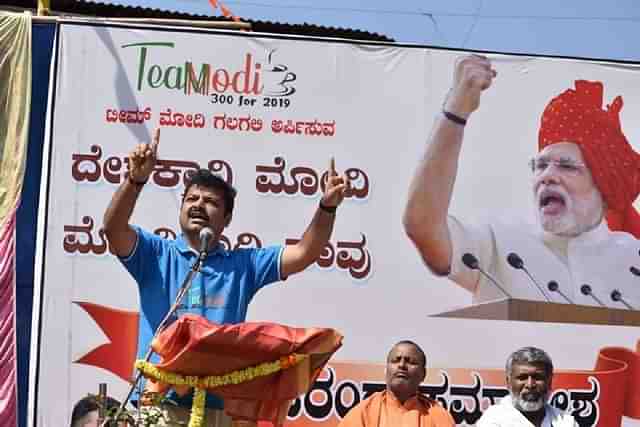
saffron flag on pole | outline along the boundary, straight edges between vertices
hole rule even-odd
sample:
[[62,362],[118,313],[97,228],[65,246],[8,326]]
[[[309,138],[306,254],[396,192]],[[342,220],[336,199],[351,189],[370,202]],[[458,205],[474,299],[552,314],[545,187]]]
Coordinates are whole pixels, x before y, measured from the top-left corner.
[[222,4],[220,4],[220,8],[222,15],[228,18],[228,17],[232,16],[232,14],[230,10],[225,6]]

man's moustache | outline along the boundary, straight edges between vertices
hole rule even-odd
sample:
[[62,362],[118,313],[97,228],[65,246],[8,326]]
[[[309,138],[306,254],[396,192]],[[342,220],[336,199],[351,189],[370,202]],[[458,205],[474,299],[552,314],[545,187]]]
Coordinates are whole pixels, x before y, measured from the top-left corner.
[[201,217],[207,219],[205,220],[209,220],[209,218],[207,214],[203,211],[198,209],[192,209],[188,211],[188,214],[189,218],[197,217]]
[[520,393],[520,398],[525,401],[536,401],[544,397],[542,392],[534,391],[530,391],[528,392],[524,392]]

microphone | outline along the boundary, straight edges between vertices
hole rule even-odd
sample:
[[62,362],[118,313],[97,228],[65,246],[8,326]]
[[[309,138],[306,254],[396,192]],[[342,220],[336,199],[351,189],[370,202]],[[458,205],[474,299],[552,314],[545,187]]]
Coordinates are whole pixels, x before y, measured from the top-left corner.
[[199,233],[199,239],[200,243],[199,252],[201,258],[206,257],[208,251],[208,247],[210,242],[213,237],[213,230],[209,227],[203,227]]
[[615,302],[621,302],[627,309],[631,310],[635,310],[634,307],[627,303],[624,298],[623,298],[621,293],[618,289],[614,289],[611,293],[610,295],[611,299]]
[[552,292],[556,292],[560,294],[569,304],[573,304],[573,302],[559,289],[559,285],[555,280],[554,282],[553,280],[548,283],[547,288]]
[[580,288],[581,293],[586,296],[589,296],[597,302],[599,306],[606,307],[606,305],[598,298],[592,293],[592,291],[591,287],[587,284],[583,284]]
[[523,270],[528,277],[531,281],[538,289],[540,291],[547,302],[551,302],[550,298],[546,294],[543,289],[540,285],[533,277],[524,265],[524,262],[520,256],[513,252],[508,254],[507,261],[514,269]]
[[470,253],[464,253],[461,259],[464,264],[470,269],[477,270],[499,289],[509,298],[513,298],[498,282],[492,275],[485,271],[480,267],[478,259],[474,255]]

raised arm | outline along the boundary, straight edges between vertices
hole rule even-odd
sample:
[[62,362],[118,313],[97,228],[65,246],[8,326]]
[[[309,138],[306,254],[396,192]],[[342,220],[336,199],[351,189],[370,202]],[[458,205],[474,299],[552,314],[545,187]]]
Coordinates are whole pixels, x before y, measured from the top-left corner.
[[[447,220],[449,206],[457,173],[458,161],[464,134],[464,124],[459,119],[467,120],[479,106],[481,93],[490,86],[496,74],[487,58],[477,55],[469,55],[457,61],[455,67],[452,87],[445,101],[443,111],[437,117],[424,153],[410,184],[409,194],[403,220],[406,233],[416,246],[424,261],[434,272],[444,274],[449,271],[451,265],[452,245]],[[447,117],[447,113],[454,115]]]
[[136,242],[136,234],[129,224],[130,219],[139,195],[144,185],[155,167],[160,134],[159,128],[154,131],[153,143],[149,144],[139,144],[129,155],[129,178],[123,182],[113,196],[111,201],[104,214],[103,225],[109,244],[111,252],[122,257],[130,255]]
[[347,176],[337,176],[334,159],[330,158],[329,173],[324,194],[309,225],[298,243],[294,245],[287,245],[284,250],[281,263],[281,274],[283,278],[301,271],[317,260],[330,237],[333,229],[336,209],[342,203],[346,191],[351,187]]

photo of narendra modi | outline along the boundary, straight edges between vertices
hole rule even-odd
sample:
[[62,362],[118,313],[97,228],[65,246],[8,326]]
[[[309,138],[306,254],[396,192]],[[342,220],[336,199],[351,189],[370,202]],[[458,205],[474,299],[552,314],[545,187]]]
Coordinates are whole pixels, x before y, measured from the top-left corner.
[[[445,97],[411,181],[403,219],[405,230],[431,274],[445,277],[472,294],[472,304],[486,309],[462,311],[462,317],[558,321],[560,317],[588,323],[638,324],[634,311],[640,309],[640,259],[639,253],[640,217],[633,204],[640,191],[640,156],[627,139],[621,119],[624,94],[608,95],[605,82],[580,78],[566,82],[566,89],[558,93],[551,93],[535,119],[537,139],[529,142],[534,151],[529,158],[508,158],[500,155],[500,145],[510,141],[498,141],[499,135],[486,136],[487,124],[482,135],[467,135],[478,121],[476,116],[489,117],[493,111],[483,111],[485,98],[509,96],[511,110],[530,108],[526,99],[501,92],[500,65],[482,55],[466,55],[455,60],[451,87]],[[505,170],[499,184],[506,187],[516,185],[517,180],[508,174],[505,167],[517,162],[528,174],[527,188],[520,188],[533,203],[527,210],[502,219],[500,212],[488,214],[485,222],[471,221],[452,206],[461,178],[461,169],[468,149],[477,157],[486,152],[485,161],[472,165],[476,174],[498,175]],[[509,301],[535,301],[540,312],[531,316],[522,311],[537,309],[530,304],[518,314],[506,305]],[[484,202],[466,190],[465,197],[472,197],[475,206]],[[612,313],[627,316],[624,321],[612,320]],[[541,303],[552,303],[552,309],[544,309]],[[501,190],[497,185],[493,193],[498,197]],[[503,316],[495,313],[501,310],[509,312]]]

